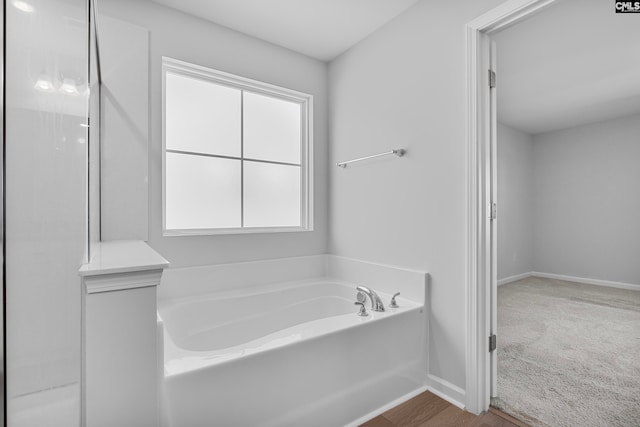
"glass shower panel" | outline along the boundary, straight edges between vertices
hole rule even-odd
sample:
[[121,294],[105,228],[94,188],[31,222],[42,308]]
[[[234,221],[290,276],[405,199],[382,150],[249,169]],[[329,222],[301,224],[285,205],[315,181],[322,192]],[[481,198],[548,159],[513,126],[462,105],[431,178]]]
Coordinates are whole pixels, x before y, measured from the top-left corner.
[[98,56],[96,13],[93,0],[89,4],[90,9],[89,14],[90,25],[89,32],[89,70],[88,89],[89,93],[88,142],[89,177],[88,182],[88,230],[89,258],[91,253],[91,247],[101,241],[101,161],[101,144],[100,140],[101,118],[101,81],[100,60]]
[[77,270],[87,259],[87,85],[88,41],[86,0],[54,0],[40,1],[24,0],[20,2],[6,2],[6,36],[5,153],[5,200],[7,233],[5,243],[7,342],[7,420],[9,426],[79,426],[81,414],[81,282]]
[[[0,377],[1,381],[0,390],[0,404],[1,408],[0,417],[0,426],[5,427],[6,411],[6,380],[4,368],[4,363],[6,359],[4,340],[6,335],[5,328],[4,314],[5,308],[4,293],[0,291],[0,329],[2,332],[2,337],[0,337]],[[4,264],[4,237],[5,233],[4,226],[4,195],[2,181],[4,178],[4,159],[3,155],[4,149],[4,120],[0,120],[0,263]],[[0,82],[4,82],[4,33],[4,8],[0,8]],[[4,98],[3,85],[0,83],[0,117],[4,118]],[[5,287],[4,273],[3,268],[0,268],[0,281],[3,291]]]

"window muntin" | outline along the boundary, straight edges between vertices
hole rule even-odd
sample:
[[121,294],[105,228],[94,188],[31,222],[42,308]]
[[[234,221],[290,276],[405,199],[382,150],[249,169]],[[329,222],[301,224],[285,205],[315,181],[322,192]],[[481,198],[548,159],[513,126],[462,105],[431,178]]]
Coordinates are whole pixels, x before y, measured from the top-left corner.
[[163,223],[165,235],[236,233],[283,231],[303,231],[312,229],[311,136],[312,96],[163,57]]

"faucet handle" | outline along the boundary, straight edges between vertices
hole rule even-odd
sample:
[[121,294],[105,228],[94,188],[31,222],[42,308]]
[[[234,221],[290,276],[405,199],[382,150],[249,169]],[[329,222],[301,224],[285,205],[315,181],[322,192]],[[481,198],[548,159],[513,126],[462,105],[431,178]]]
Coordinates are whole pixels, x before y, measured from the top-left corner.
[[366,310],[364,302],[360,302],[356,301],[355,303],[354,301],[354,305],[360,305],[360,309],[358,313],[357,312],[358,316],[368,316],[368,314]]
[[396,297],[401,294],[400,293],[399,291],[392,296],[389,306],[389,307],[393,308],[397,308],[399,307],[396,301]]

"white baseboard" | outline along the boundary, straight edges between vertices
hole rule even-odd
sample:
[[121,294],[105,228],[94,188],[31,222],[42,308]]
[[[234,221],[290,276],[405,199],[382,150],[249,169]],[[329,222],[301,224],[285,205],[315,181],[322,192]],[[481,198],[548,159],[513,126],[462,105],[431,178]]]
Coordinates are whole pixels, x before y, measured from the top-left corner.
[[428,390],[434,394],[446,400],[450,403],[462,409],[465,409],[465,404],[461,402],[466,402],[466,395],[465,390],[437,376],[429,374],[428,377]]
[[428,390],[428,386],[422,386],[407,394],[386,404],[348,424],[344,427],[357,427],[374,418],[395,407]]
[[534,272],[527,272],[515,275],[504,278],[497,281],[497,286],[499,286],[519,280],[527,278],[532,276]]
[[531,272],[529,276],[537,277],[568,281],[572,282],[576,282],[593,285],[609,287],[632,290],[640,291],[640,284],[632,284],[628,283],[586,278],[556,274],[551,273],[535,272]]

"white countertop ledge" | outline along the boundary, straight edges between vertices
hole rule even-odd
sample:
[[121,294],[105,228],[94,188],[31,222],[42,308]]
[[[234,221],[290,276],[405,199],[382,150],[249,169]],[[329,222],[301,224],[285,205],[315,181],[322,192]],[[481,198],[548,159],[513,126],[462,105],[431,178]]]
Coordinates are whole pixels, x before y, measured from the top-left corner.
[[169,262],[160,255],[154,250],[144,241],[110,241],[95,243],[91,248],[91,258],[90,262],[81,266],[79,270],[80,276],[93,276],[164,269],[169,266]]

